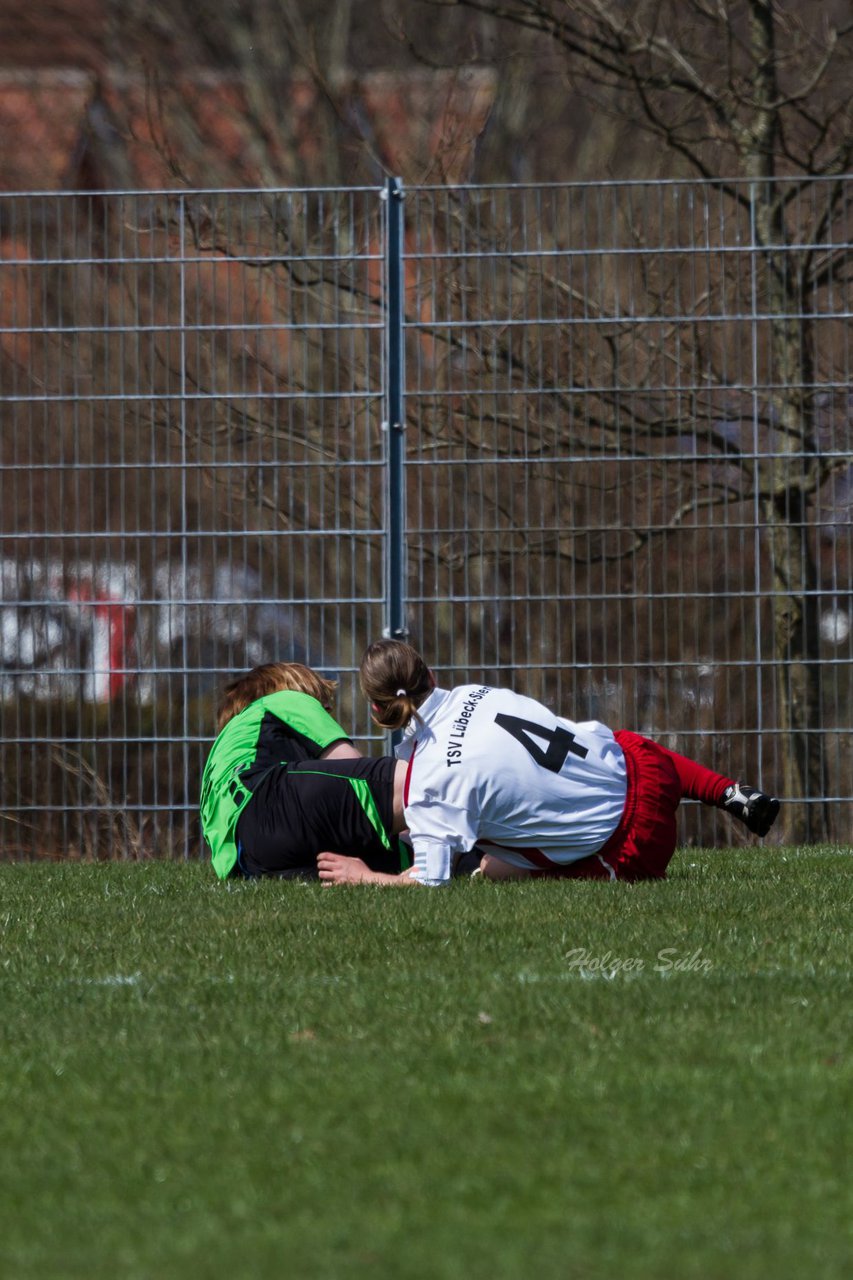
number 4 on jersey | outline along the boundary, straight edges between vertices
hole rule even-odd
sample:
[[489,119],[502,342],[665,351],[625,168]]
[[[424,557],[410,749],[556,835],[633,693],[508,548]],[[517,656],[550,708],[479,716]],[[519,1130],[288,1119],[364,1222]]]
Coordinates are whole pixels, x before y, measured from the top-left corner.
[[[561,726],[554,729],[549,729],[535,723],[503,713],[495,715],[495,723],[505,730],[525,748],[537,764],[552,772],[559,773],[569,753],[584,759],[588,754],[587,749],[578,744],[573,734]],[[536,739],[547,742],[549,746],[545,750]]]

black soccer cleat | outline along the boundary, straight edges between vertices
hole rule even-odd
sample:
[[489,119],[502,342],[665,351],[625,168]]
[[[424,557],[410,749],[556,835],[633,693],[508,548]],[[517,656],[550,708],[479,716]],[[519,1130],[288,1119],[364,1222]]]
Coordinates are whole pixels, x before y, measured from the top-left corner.
[[780,810],[780,800],[741,783],[737,782],[725,789],[720,806],[742,821],[750,831],[759,836],[767,835]]

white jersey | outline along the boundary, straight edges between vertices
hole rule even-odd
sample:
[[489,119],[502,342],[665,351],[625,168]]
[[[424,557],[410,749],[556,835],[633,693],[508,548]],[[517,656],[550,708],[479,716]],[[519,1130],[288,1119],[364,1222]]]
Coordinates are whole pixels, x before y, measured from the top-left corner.
[[623,753],[610,729],[595,721],[577,723],[558,717],[537,701],[504,689],[473,685],[447,690],[435,688],[419,708],[420,721],[412,719],[396,755],[410,763],[404,791],[404,813],[415,855],[415,874],[426,884],[441,884],[450,879],[455,856],[475,846],[493,847],[502,859],[522,867],[542,867],[550,863],[566,864],[596,853],[614,832],[622,816],[627,792],[627,771]]

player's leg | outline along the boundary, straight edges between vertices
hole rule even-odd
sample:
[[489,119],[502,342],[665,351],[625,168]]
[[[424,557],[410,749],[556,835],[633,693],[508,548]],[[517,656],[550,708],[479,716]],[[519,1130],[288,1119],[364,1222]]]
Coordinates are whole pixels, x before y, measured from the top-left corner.
[[710,806],[719,806],[727,787],[731,785],[734,780],[719,774],[691,759],[672,751],[658,743],[657,748],[666,755],[672,763],[679,780],[682,796],[699,801]]
[[780,801],[774,797],[731,778],[721,775],[694,761],[657,744],[670,758],[678,774],[683,796],[723,809],[742,821],[750,831],[761,836],[767,834],[780,810]]
[[518,880],[530,878],[536,874],[532,868],[517,866],[491,853],[481,853],[478,847],[470,854],[463,857],[477,857],[476,865],[467,871],[466,865],[461,859],[454,869],[454,875],[467,874],[472,875],[481,874],[488,880]]

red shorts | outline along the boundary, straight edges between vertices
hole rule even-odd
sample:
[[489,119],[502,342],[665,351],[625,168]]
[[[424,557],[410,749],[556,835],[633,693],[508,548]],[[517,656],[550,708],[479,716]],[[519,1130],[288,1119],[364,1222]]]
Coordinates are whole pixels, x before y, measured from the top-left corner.
[[613,735],[625,754],[627,773],[627,793],[622,817],[614,833],[597,853],[553,870],[533,872],[534,876],[632,881],[663,878],[676,846],[676,811],[682,796],[681,782],[671,756],[655,742],[629,731],[619,730]]

